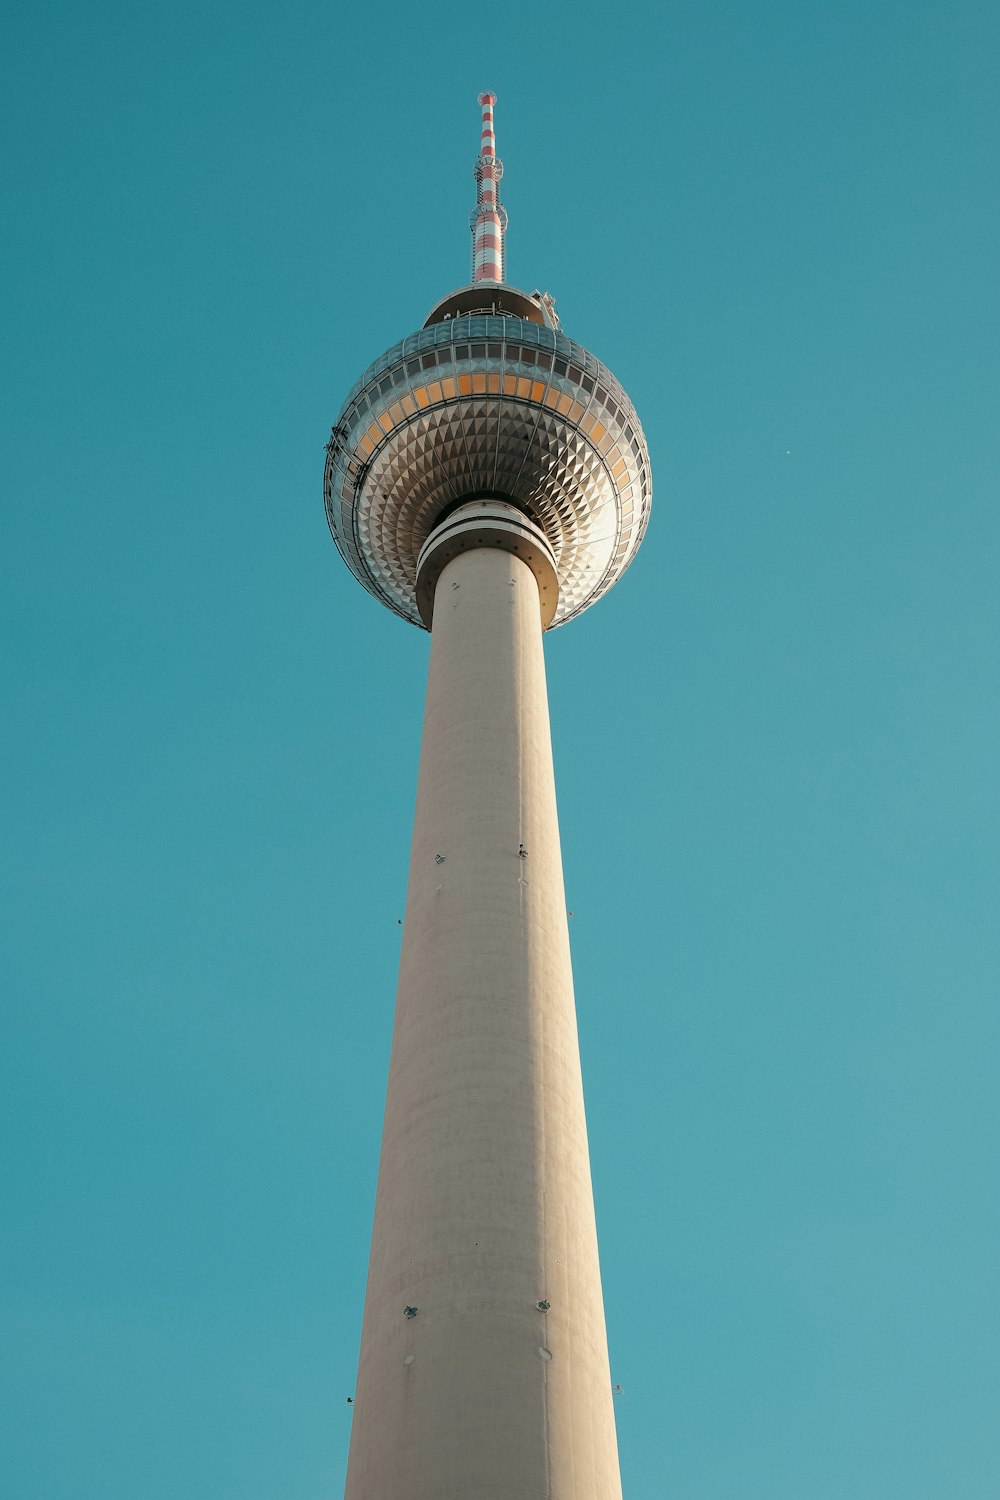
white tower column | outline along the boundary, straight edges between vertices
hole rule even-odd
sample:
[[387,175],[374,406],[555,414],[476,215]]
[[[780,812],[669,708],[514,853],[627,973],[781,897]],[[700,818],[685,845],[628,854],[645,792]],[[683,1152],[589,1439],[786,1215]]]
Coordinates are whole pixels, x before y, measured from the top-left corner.
[[[445,555],[433,595],[432,644],[398,995],[346,1494],[347,1500],[618,1500],[621,1494],[582,1092],[544,670],[541,610],[548,586],[545,560],[524,561],[525,545],[484,537],[481,529]],[[440,529],[461,536],[461,511]]]

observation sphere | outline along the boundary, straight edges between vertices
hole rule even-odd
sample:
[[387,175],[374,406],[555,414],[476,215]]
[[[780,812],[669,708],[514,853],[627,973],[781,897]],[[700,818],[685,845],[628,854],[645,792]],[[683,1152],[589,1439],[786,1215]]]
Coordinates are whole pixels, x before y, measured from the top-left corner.
[[323,493],[334,542],[357,579],[390,609],[416,625],[426,625],[417,601],[417,561],[432,531],[457,507],[471,500],[494,499],[517,507],[542,531],[555,560],[559,595],[549,629],[579,615],[615,583],[636,554],[647,524],[651,498],[651,475],[646,440],[631,402],[608,368],[552,325],[550,301],[504,285],[460,287],[436,305],[421,330],[393,345],[369,367],[347,395],[328,442]]

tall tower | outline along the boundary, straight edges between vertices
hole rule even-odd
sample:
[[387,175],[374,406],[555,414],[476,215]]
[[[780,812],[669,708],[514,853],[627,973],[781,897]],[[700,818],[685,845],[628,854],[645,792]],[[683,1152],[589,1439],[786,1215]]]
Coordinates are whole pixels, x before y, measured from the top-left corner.
[[541,635],[584,611],[618,579],[638,549],[650,509],[651,483],[646,442],[628,396],[604,365],[559,331],[551,297],[517,290],[504,280],[505,214],[499,202],[492,94],[484,94],[473,231],[473,280],[437,303],[421,328],[380,355],[353,387],[331,432],[325,474],[325,503],[334,541],[357,579],[396,614],[431,631],[430,663],[392,1051],[346,1490],[347,1500],[618,1500],[621,1494],[578,1048]]

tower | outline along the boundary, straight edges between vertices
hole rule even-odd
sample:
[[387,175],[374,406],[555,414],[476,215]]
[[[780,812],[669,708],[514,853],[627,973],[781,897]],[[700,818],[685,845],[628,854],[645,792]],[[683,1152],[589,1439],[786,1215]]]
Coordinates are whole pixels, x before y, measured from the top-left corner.
[[431,632],[430,662],[395,1021],[346,1493],[349,1500],[618,1500],[621,1495],[577,1038],[541,635],[580,614],[616,582],[636,553],[648,517],[652,484],[645,438],[629,398],[604,365],[560,331],[551,297],[517,290],[504,279],[505,213],[499,202],[492,94],[485,93],[473,217],[473,280],[436,303],[422,327],[382,354],[352,387],[331,433],[324,482],[327,516],[337,547],[359,581],[394,612]]

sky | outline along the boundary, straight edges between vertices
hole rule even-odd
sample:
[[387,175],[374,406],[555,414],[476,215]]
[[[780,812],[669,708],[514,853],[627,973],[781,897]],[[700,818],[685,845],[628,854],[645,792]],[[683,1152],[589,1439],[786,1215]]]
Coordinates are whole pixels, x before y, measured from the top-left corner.
[[654,514],[639,557],[614,591],[545,646],[596,1199],[625,1500],[993,1500],[1000,1493],[997,1031],[1000,883],[996,186],[999,11],[985,0],[529,5],[130,4],[21,0],[3,23],[0,427],[4,940],[0,1106],[0,1488],[10,1500],[320,1500],[343,1492],[385,1084],[429,639],[364,594],[337,557],[322,514],[323,444],[353,379],[467,274],[480,89],[496,89],[511,281],[556,296],[565,331],[610,365],[636,403],[653,456]]

